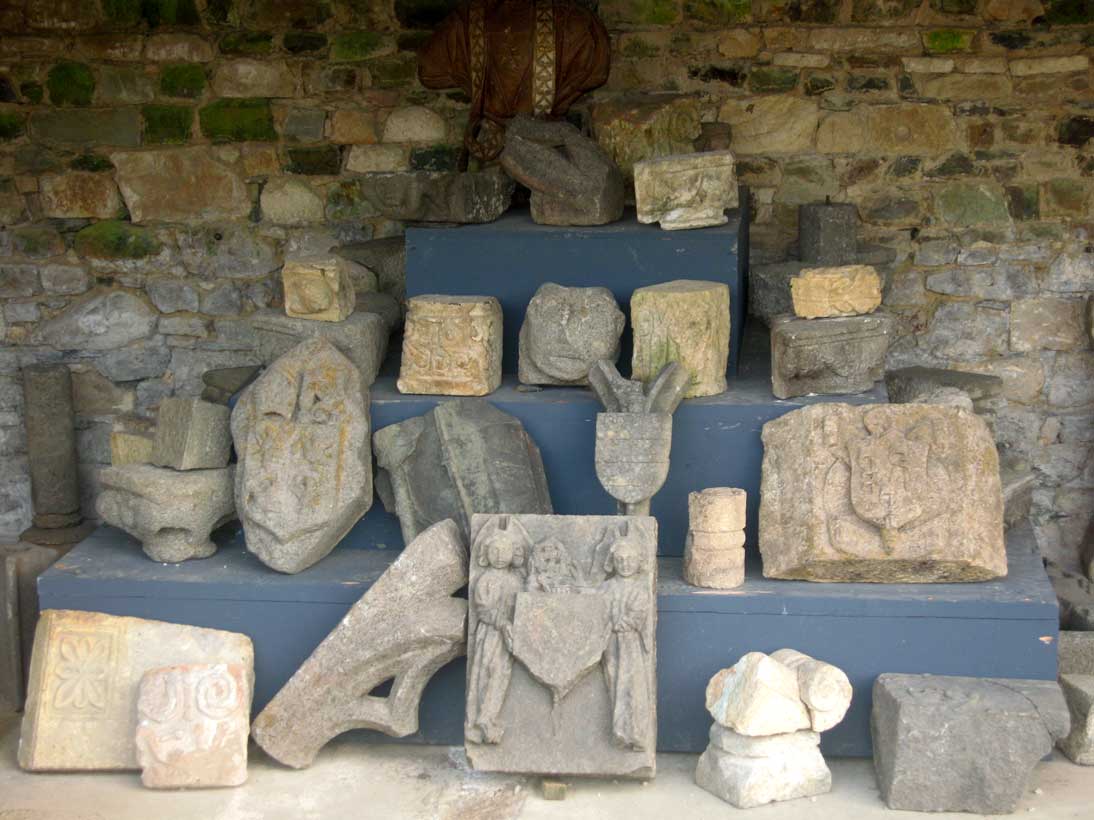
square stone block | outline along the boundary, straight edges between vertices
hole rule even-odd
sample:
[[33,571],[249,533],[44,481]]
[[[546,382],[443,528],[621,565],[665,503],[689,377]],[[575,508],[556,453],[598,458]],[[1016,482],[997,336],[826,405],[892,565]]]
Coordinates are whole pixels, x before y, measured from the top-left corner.
[[772,389],[775,396],[782,399],[813,394],[850,394],[868,391],[883,377],[885,359],[894,332],[895,320],[887,314],[877,313],[872,315],[818,319],[802,319],[788,316],[776,317],[771,324],[772,374]]
[[376,289],[375,275],[358,265],[337,255],[307,257],[286,261],[282,270],[282,275],[286,316],[330,322],[340,322],[352,314],[356,301],[356,294],[353,273],[371,278],[371,291]]
[[863,315],[871,312],[881,305],[881,290],[880,279],[875,269],[868,265],[849,265],[847,266],[805,269],[790,282],[794,314],[802,318],[814,318]]
[[638,221],[644,223],[659,222],[662,229],[671,230],[698,228],[726,224],[725,210],[738,206],[738,189],[734,157],[730,151],[711,151],[698,153],[663,156],[638,162],[634,167],[635,193]]
[[154,465],[178,470],[219,469],[227,466],[231,450],[230,411],[226,406],[192,398],[168,397],[162,401],[159,408],[151,461]]
[[397,386],[401,393],[471,396],[484,396],[497,389],[501,382],[502,332],[502,314],[500,304],[496,298],[488,296],[464,296],[422,295],[408,299],[400,373]]
[[115,430],[110,435],[111,459],[111,465],[120,466],[128,464],[146,464],[151,463],[154,444],[154,435]]
[[859,221],[857,207],[850,203],[813,203],[799,206],[799,239],[801,259],[809,265],[840,265],[849,263],[854,259],[858,249],[857,236]]

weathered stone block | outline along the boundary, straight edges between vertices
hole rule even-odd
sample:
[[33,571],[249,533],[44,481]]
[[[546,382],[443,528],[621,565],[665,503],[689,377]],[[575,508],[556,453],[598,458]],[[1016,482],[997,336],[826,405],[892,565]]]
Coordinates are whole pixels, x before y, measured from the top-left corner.
[[641,288],[631,296],[631,321],[634,332],[634,347],[632,359],[633,379],[651,381],[667,363],[678,362],[689,373],[691,381],[684,397],[715,395],[725,391],[730,339],[729,290],[727,284],[694,280],[678,280]]
[[260,201],[263,218],[280,225],[306,225],[323,222],[325,213],[325,202],[308,183],[297,179],[281,178],[273,178],[263,188]]
[[847,675],[838,667],[815,659],[788,647],[772,653],[769,657],[797,673],[801,701],[806,705],[809,714],[811,727],[814,732],[822,732],[834,727],[841,722],[850,706],[853,690]]
[[465,743],[470,764],[479,770],[569,775],[606,775],[646,778],[654,776],[656,739],[656,520],[645,516],[606,517],[596,516],[477,515],[472,518],[471,577],[469,587],[468,666]]
[[31,115],[29,122],[31,137],[46,143],[53,143],[61,145],[107,145],[133,149],[141,144],[141,120],[136,108],[119,108],[105,110],[38,110]]
[[805,269],[790,282],[792,300],[794,312],[798,317],[810,319],[838,316],[853,316],[871,313],[881,304],[881,291],[880,280],[875,269],[867,265],[847,265],[849,266]]
[[230,453],[229,412],[225,406],[191,398],[169,397],[161,402],[158,414],[152,457],[152,464],[177,470],[198,470],[223,468],[227,466]]
[[744,581],[746,491],[738,489],[718,487],[690,493],[688,497],[689,515],[689,530],[685,545],[683,572],[686,581],[695,586],[726,589],[738,586]]
[[[117,170],[117,181],[133,221],[206,222],[219,219],[232,220],[245,218],[251,211],[251,200],[245,181],[235,169],[216,158],[210,150],[205,146],[140,152],[121,152],[110,155]],[[164,186],[163,179],[177,180],[177,184]]]
[[219,97],[232,98],[292,98],[296,92],[297,80],[293,72],[286,63],[279,61],[244,59],[222,62],[214,74],[212,84],[214,94]]
[[745,736],[716,724],[710,730],[711,742],[699,760],[695,776],[697,785],[736,807],[742,809],[757,807],[768,803],[825,794],[831,790],[831,774],[819,750],[820,736],[815,732],[801,731],[769,737],[758,738]]
[[575,288],[546,283],[538,289],[528,305],[519,338],[519,381],[524,384],[584,385],[588,383],[588,370],[599,360],[617,361],[620,353],[620,338],[625,325],[625,317],[609,290],[601,287]]
[[738,188],[733,154],[729,151],[709,151],[700,153],[664,156],[639,162],[634,165],[635,193],[638,221],[644,223],[659,222],[662,229],[669,230],[697,228],[725,224],[728,220],[724,210],[738,205]]
[[1051,751],[1055,740],[1068,734],[1069,716],[1059,685],[1053,681],[953,677],[924,675],[882,674],[874,684],[871,723],[874,763],[882,799],[890,809],[917,811],[965,811],[980,814],[1003,814],[1015,811],[1037,762]]
[[208,663],[238,664],[253,670],[253,648],[249,637],[235,633],[99,613],[56,610],[43,611],[36,632],[28,695],[19,747],[19,766],[31,771],[130,770],[139,768],[135,743],[139,683],[145,671],[173,664]]
[[716,673],[710,680],[706,689],[706,707],[718,724],[742,735],[753,736],[767,736],[798,732],[810,728],[810,716],[801,696],[796,672],[760,652],[751,652],[743,656],[734,666]]
[[52,218],[87,218],[110,219],[116,218],[122,210],[122,200],[112,179],[109,175],[78,172],[44,176],[39,181],[43,215]]
[[996,448],[985,422],[970,412],[951,407],[922,404],[863,406],[827,404],[802,408],[764,425],[759,541],[766,577],[825,581],[908,582],[978,581],[1005,576],[1007,568],[1003,534],[1003,507]]
[[841,317],[809,320],[787,316],[775,317],[771,322],[772,368],[772,388],[776,397],[783,398],[812,394],[842,394],[863,392],[872,389],[875,382],[882,378],[885,358],[894,332],[895,321],[888,314],[877,313],[867,316]]
[[1058,650],[1059,674],[1094,675],[1094,632],[1062,629],[1059,634]]
[[473,513],[520,513],[551,514],[553,510],[539,449],[518,420],[483,400],[467,399],[442,403],[427,414],[379,429],[373,438],[378,468],[377,489],[387,509],[398,514],[405,543],[409,543],[428,527],[446,519],[452,519],[468,534]]
[[509,208],[514,188],[513,180],[498,170],[472,173],[436,172],[375,173],[367,175],[354,190],[354,196],[375,213],[389,219],[408,221],[466,223],[484,223],[494,221]]
[[37,592],[37,578],[64,554],[66,548],[54,548],[20,542],[13,544],[0,546],[0,708],[9,713],[23,710],[27,681],[29,676],[34,635],[39,616],[39,604]]
[[247,753],[253,674],[251,669],[242,665],[221,663],[180,665],[151,669],[144,673],[139,685],[137,701],[138,720],[135,741],[142,783],[146,788],[169,789],[225,787],[242,785],[247,780]]
[[110,440],[111,454],[111,465],[120,466],[135,464],[150,464],[152,459],[154,435],[114,430],[111,434]]
[[936,393],[939,389],[952,388],[960,390],[968,395],[972,400],[974,405],[988,401],[1003,394],[1004,384],[1003,379],[999,376],[938,368],[914,366],[885,372],[885,382],[888,396],[891,403],[906,403],[919,401],[923,397]]
[[[352,313],[357,298],[351,271],[355,264],[343,258],[334,255],[307,257],[286,261],[282,271],[282,277],[285,296],[285,314],[291,317],[339,323]],[[358,272],[358,276],[367,274],[367,272]]]
[[811,152],[819,119],[817,104],[814,100],[785,95],[770,95],[743,99],[731,99],[724,103],[719,113],[718,121],[730,124],[732,131],[731,149],[738,155],[798,154]]
[[698,99],[679,95],[633,94],[613,100],[598,102],[592,107],[591,116],[592,131],[597,141],[619,167],[626,180],[633,177],[635,163],[660,156],[688,153],[695,150],[694,143],[701,133],[701,123]]
[[853,261],[857,252],[857,238],[859,223],[857,206],[850,203],[815,203],[802,205],[799,209],[799,241],[802,260],[810,264],[823,265],[847,265]]
[[231,431],[238,459],[236,474],[236,509],[244,528],[247,548],[272,569],[288,573],[300,572],[325,557],[369,508],[373,498],[369,393],[356,366],[324,338],[312,338],[303,342],[275,362],[243,392],[231,415]]
[[[70,368],[63,364],[39,364],[23,368],[23,415],[26,429],[35,529],[46,530],[74,527],[80,520],[80,502],[74,422],[74,398]],[[30,538],[37,543],[52,543],[35,535]]]
[[1060,685],[1069,709],[1071,721],[1070,733],[1057,741],[1058,748],[1072,761],[1081,765],[1094,765],[1094,674],[1075,674],[1068,673],[1060,675]]
[[800,261],[789,261],[775,263],[750,265],[749,275],[748,312],[770,326],[772,320],[777,316],[793,312],[790,286],[790,282],[808,266]]
[[319,322],[287,316],[280,310],[271,308],[254,312],[248,319],[257,339],[257,351],[263,362],[268,366],[308,337],[321,337],[327,339],[359,369],[363,383],[368,387],[373,383],[386,354],[391,330],[387,318],[375,313],[356,311],[340,322]]
[[500,304],[495,297],[424,295],[408,299],[400,372],[397,385],[399,391],[405,393],[475,396],[487,395],[497,389],[501,382],[501,361],[502,313]]
[[169,563],[213,556],[218,549],[209,537],[211,532],[234,517],[235,507],[233,495],[234,467],[180,471],[143,464],[107,467],[99,473],[101,489],[96,501],[96,511],[103,520],[128,532],[141,541],[144,551],[152,560]]
[[[464,539],[454,520],[446,520],[429,527],[408,544],[384,574],[368,590],[256,718],[252,729],[257,743],[277,761],[295,768],[309,767],[322,747],[335,736],[350,729],[369,728],[398,738],[417,732],[419,700],[432,675],[449,661],[464,654],[466,646],[467,602],[452,596],[468,583],[468,559]],[[391,692],[384,696],[371,694],[373,688],[392,678]]]

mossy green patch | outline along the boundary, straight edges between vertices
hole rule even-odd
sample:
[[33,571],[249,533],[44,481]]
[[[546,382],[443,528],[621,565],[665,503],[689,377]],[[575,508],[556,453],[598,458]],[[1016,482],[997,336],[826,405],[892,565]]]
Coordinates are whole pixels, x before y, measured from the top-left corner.
[[352,31],[336,35],[333,42],[330,55],[332,61],[341,62],[358,61],[366,59],[380,48],[384,42],[384,38],[382,34],[372,31]]
[[21,136],[25,131],[24,117],[20,114],[12,111],[0,111],[0,140],[5,141],[13,140]]
[[267,32],[235,31],[227,34],[221,38],[218,45],[220,50],[223,54],[236,55],[262,55],[270,53],[273,47],[273,35]]
[[290,173],[306,175],[338,175],[341,171],[341,149],[333,144],[313,147],[294,148],[288,149],[289,161],[286,170]]
[[751,17],[751,0],[686,0],[684,7],[685,16],[691,19],[706,23],[718,25],[726,25],[750,21]]
[[147,105],[142,107],[142,114],[144,121],[144,144],[183,144],[189,140],[192,128],[193,116],[193,109],[186,106],[156,105]]
[[414,55],[404,55],[391,56],[370,61],[367,66],[372,78],[373,86],[379,88],[400,88],[405,87],[413,83],[417,74],[417,61]]
[[660,25],[666,25],[678,22],[679,18],[679,0],[632,0],[634,22],[639,24]]
[[134,226],[130,223],[118,220],[105,220],[94,224],[78,232],[75,237],[74,248],[79,255],[93,258],[138,259],[154,255],[160,252],[162,245],[150,230]]
[[1045,0],[1045,21],[1053,25],[1074,25],[1094,22],[1094,3],[1089,0]]
[[798,80],[798,72],[794,69],[778,67],[764,67],[753,70],[749,78],[750,89],[755,93],[776,92],[783,92],[791,90],[796,87]]
[[647,59],[657,56],[660,52],[660,47],[648,41],[638,37],[634,37],[627,40],[621,50],[621,54],[625,57],[633,59]]
[[85,106],[90,105],[95,87],[95,80],[90,68],[85,64],[73,62],[61,62],[54,65],[47,74],[47,82],[51,103],[58,106]]
[[458,146],[444,145],[425,148],[416,148],[411,151],[409,162],[411,170],[424,171],[453,171],[457,170],[460,150]]
[[1008,208],[1011,218],[1017,221],[1029,221],[1039,218],[1039,188],[1035,185],[1016,185],[1005,188]]
[[271,108],[268,99],[229,99],[219,100],[201,108],[198,114],[203,135],[215,142],[248,141],[273,141],[277,139]]
[[202,22],[194,0],[141,0],[141,15],[152,28],[162,25],[196,26]]
[[284,34],[282,44],[285,50],[293,54],[317,52],[327,47],[327,38],[324,34],[312,32],[293,31]]
[[976,33],[975,30],[963,29],[938,29],[923,33],[924,46],[929,52],[937,54],[945,54],[968,50],[971,46]]
[[160,80],[160,91],[163,95],[171,97],[196,98],[202,94],[206,83],[204,68],[198,64],[189,63],[168,65],[162,69]]
[[114,166],[108,158],[95,154],[88,153],[77,156],[70,163],[70,169],[82,171],[97,172],[113,170]]
[[134,25],[142,20],[142,0],[102,0],[102,7],[105,17],[109,22],[121,25]]
[[329,190],[326,207],[326,216],[328,220],[337,222],[348,221],[357,221],[377,216],[377,210],[364,194],[361,179],[340,180]]
[[40,104],[44,98],[44,89],[42,85],[35,81],[27,81],[20,84],[20,92],[27,103]]

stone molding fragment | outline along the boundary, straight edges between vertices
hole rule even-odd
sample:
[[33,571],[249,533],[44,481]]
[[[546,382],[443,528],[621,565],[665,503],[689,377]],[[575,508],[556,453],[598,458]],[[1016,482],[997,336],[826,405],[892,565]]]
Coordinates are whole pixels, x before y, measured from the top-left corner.
[[317,321],[340,322],[345,319],[354,311],[358,286],[367,292],[377,291],[376,277],[373,273],[340,256],[328,254],[324,255],[309,255],[287,260],[281,270],[285,301],[285,314],[290,317]]
[[287,573],[298,573],[325,557],[370,507],[373,496],[369,391],[357,367],[327,339],[309,338],[278,359],[244,391],[231,414],[231,431],[238,459],[235,487],[236,506],[244,531],[247,548],[272,569]]
[[138,721],[135,738],[142,783],[146,788],[169,789],[229,787],[242,785],[246,780],[252,681],[250,670],[242,665],[221,663],[172,666],[148,670],[140,681],[137,703]]
[[807,268],[790,281],[793,310],[798,317],[807,319],[840,316],[852,316],[869,314],[881,305],[881,286],[880,279],[874,267],[869,265],[845,265],[836,267]]
[[[350,729],[369,728],[399,738],[418,731],[418,709],[422,692],[434,673],[451,660],[464,654],[466,646],[467,601],[452,596],[468,582],[468,558],[464,538],[455,522],[447,519],[428,528],[407,545],[383,575],[368,590],[256,718],[251,729],[256,742],[277,761],[294,768],[307,768],[330,739]],[[394,679],[389,694],[383,697],[367,694],[387,679]]]
[[567,122],[538,120],[526,115],[518,115],[507,125],[504,149],[500,157],[501,167],[513,178],[531,190],[531,216],[537,224],[568,226],[602,225],[618,220],[622,215],[624,204],[624,187],[622,174],[607,153],[593,140],[581,134],[576,127]]
[[661,156],[682,154],[695,151],[695,141],[700,137],[702,130],[700,105],[697,97],[668,94],[630,94],[613,99],[598,100],[591,107],[591,127],[597,141],[619,167],[625,179],[629,181],[633,178],[635,163]]
[[519,335],[519,379],[522,384],[543,385],[587,385],[589,368],[601,359],[616,363],[620,353],[620,339],[626,320],[610,290],[600,287],[577,288],[547,283],[540,286],[529,303]]
[[709,588],[728,589],[744,583],[745,557],[745,516],[747,495],[744,489],[717,487],[689,493],[689,529],[686,540],[683,567],[684,578],[691,585]]
[[356,311],[340,322],[320,322],[288,316],[274,308],[258,310],[250,316],[249,321],[257,340],[257,353],[267,367],[307,338],[320,337],[328,340],[357,367],[365,384],[372,385],[387,353],[390,331],[386,318],[376,313]]
[[245,669],[249,688],[253,687],[253,646],[247,635],[102,613],[48,609],[41,615],[36,632],[27,701],[19,746],[19,766],[29,771],[139,770],[136,742],[138,688],[143,674],[149,670],[172,665],[201,664],[237,664]]
[[966,410],[938,405],[919,404],[854,406],[833,403],[800,408],[764,425],[759,542],[765,577],[820,581],[898,583],[978,581],[1006,576],[1007,564],[1003,533],[1003,506],[996,445],[984,421]]
[[194,398],[168,397],[161,401],[158,413],[151,459],[152,464],[181,471],[219,469],[227,466],[231,451],[230,412],[227,407]]
[[775,396],[782,399],[813,394],[851,394],[869,391],[883,376],[885,358],[895,331],[895,320],[889,314],[876,313],[866,316],[837,317],[820,319],[805,319],[789,316],[774,317],[771,321],[772,389]]
[[235,466],[218,469],[178,471],[144,464],[105,467],[98,473],[102,489],[96,500],[96,511],[105,522],[123,529],[141,541],[144,551],[152,560],[167,563],[211,557],[218,548],[210,538],[210,532],[235,518],[234,484]]
[[401,361],[397,387],[401,393],[466,396],[484,396],[494,391],[501,385],[503,317],[499,301],[493,296],[452,296],[431,294],[412,297],[408,300]]
[[467,537],[473,513],[524,513],[551,514],[553,510],[540,451],[519,420],[481,399],[463,399],[444,402],[428,413],[384,428],[373,434],[378,467],[377,488],[386,508],[399,516],[404,542],[409,544],[420,532],[440,521],[452,518]]
[[853,690],[847,675],[838,667],[812,658],[795,650],[786,648],[772,653],[769,657],[796,672],[802,701],[809,711],[811,727],[814,732],[822,732],[834,727],[841,722],[850,706]]
[[635,196],[638,222],[645,224],[658,222],[663,230],[691,229],[722,225],[729,221],[724,211],[738,206],[738,186],[733,152],[727,150],[663,156],[637,162],[634,167]]
[[1060,674],[1060,685],[1069,709],[1071,721],[1070,733],[1057,741],[1058,748],[1071,760],[1075,763],[1089,766],[1094,765],[1094,674]]
[[742,735],[751,736],[764,736],[791,733],[809,729],[811,722],[806,705],[802,702],[797,673],[764,653],[752,652],[743,656],[734,666],[716,673],[709,682],[706,691],[706,707],[717,723]]
[[962,811],[980,814],[1004,814],[1014,812],[1028,785],[1033,768],[1069,730],[1070,716],[1059,685],[1053,681],[891,674],[882,674],[874,683],[871,722],[874,763],[882,799],[890,809],[914,811]]
[[358,190],[363,200],[379,215],[388,219],[415,222],[455,223],[468,224],[493,222],[509,209],[515,187],[514,182],[499,169],[477,172],[392,172],[363,174]]

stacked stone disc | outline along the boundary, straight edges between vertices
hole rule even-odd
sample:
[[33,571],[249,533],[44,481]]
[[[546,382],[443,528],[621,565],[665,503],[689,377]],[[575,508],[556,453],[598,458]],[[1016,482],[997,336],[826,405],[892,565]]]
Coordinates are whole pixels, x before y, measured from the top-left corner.
[[710,488],[690,493],[688,501],[690,525],[685,547],[683,571],[685,580],[690,584],[706,588],[727,589],[739,586],[744,582],[746,491],[735,488]]

